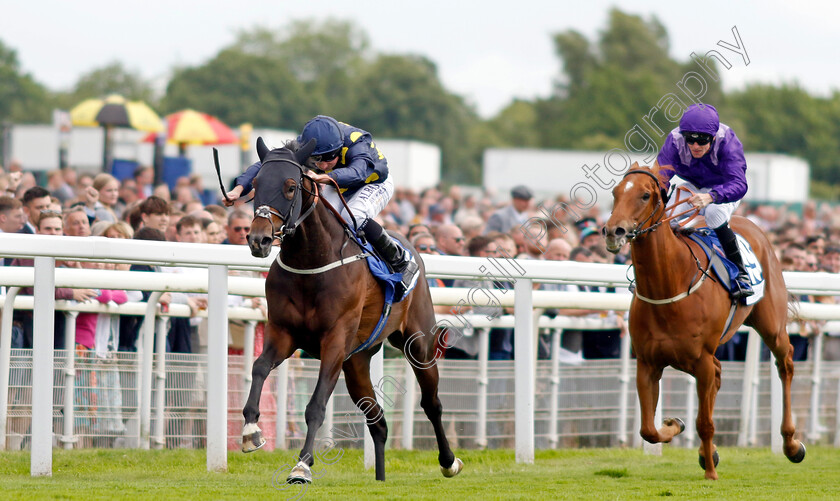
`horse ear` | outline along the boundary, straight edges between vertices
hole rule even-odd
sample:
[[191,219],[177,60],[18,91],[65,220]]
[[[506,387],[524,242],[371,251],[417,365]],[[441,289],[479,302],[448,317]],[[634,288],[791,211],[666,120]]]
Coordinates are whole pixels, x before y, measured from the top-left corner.
[[262,137],[258,137],[256,143],[257,152],[260,160],[262,162],[269,151],[269,149],[266,145]]
[[635,163],[634,161],[630,168],[632,170],[640,169],[640,167],[637,161]]
[[295,158],[299,164],[304,165],[316,147],[317,141],[315,138],[312,138],[295,153]]
[[659,175],[658,174],[660,170],[660,166],[657,159],[654,163],[652,167],[650,168],[651,172],[655,175]]
[[658,158],[650,168],[651,173],[658,179],[659,187],[661,188],[666,184],[663,182],[663,178],[660,175],[661,166],[659,165],[658,160]]

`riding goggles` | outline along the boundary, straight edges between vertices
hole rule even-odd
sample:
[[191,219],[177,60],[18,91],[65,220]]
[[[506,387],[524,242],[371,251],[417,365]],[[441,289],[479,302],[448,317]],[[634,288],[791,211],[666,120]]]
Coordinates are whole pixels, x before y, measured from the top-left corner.
[[683,132],[682,135],[688,144],[692,144],[696,143],[701,146],[706,145],[712,141],[713,136],[709,134],[694,132]]
[[336,158],[339,154],[339,150],[335,150],[333,151],[318,155],[311,155],[310,159],[311,158],[316,162],[327,162],[331,161]]

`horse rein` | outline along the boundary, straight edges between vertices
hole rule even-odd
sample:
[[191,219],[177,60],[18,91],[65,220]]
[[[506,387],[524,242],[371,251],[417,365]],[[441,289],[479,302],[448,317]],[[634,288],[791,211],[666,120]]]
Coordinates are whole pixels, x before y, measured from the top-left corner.
[[[302,174],[301,180],[305,177],[311,181],[314,187],[314,192],[304,189],[302,190],[314,197],[313,203],[288,229],[285,224],[280,229],[275,231],[272,215],[284,220],[286,219],[275,209],[267,205],[260,206],[255,212],[255,217],[268,218],[272,226],[272,234],[282,242],[285,236],[294,232],[297,227],[312,213],[319,200],[323,202],[324,206],[335,216],[344,229],[345,239],[339,252],[341,256],[349,241],[356,242],[362,252],[347,258],[342,257],[339,260],[317,268],[307,269],[300,269],[289,266],[283,263],[278,253],[276,261],[280,267],[286,271],[297,274],[306,275],[320,274],[333,269],[372,256],[353,238],[346,238],[353,236],[349,226],[340,213],[325,197],[321,197],[317,183],[304,173],[301,168]],[[355,218],[340,190],[335,180],[330,179],[331,183],[335,188],[340,200],[350,216],[355,227],[358,227]],[[294,201],[289,212],[292,212],[295,203]]]
[[[660,225],[687,214],[692,213],[685,221],[680,222],[680,228],[686,225],[699,215],[700,207],[692,207],[682,212],[661,218],[646,228],[638,230],[629,231],[627,235],[628,240],[631,241],[637,237],[649,232],[655,231]],[[683,186],[676,187],[677,201],[671,208],[664,208],[663,216],[669,211],[673,212],[676,207],[680,205],[679,193],[683,191],[687,192],[691,195],[695,195],[691,190]],[[636,169],[628,171],[624,176],[625,177],[631,174],[644,174],[651,177],[655,181],[658,188],[660,184],[658,177],[649,171]],[[645,220],[638,224],[638,228],[644,226],[658,211],[663,202],[661,195],[656,206]]]
[[[637,290],[634,290],[634,296],[645,302],[656,305],[668,304],[676,302],[690,295],[698,290],[702,285],[707,277],[711,278],[708,272],[711,266],[711,258],[706,269],[703,269],[698,259],[689,245],[683,240],[693,258],[694,258],[700,277],[695,283],[698,273],[691,279],[690,284],[692,284],[687,291],[666,299],[652,299],[639,294]],[[646,228],[639,230],[628,232],[628,241],[631,241],[637,237],[649,232],[653,232],[657,227],[678,217],[693,211],[694,213],[687,221],[683,222],[681,226],[694,219],[699,214],[699,208],[691,208],[678,214],[673,214],[670,216],[661,218]],[[637,173],[647,175],[654,179],[658,188],[659,186],[659,179],[652,173],[646,170],[630,170],[624,176]],[[647,218],[638,225],[643,227],[658,211],[663,202],[661,195],[656,206]],[[682,189],[693,195],[687,188],[679,187],[677,193]],[[673,207],[678,206],[680,202],[679,195],[677,195],[677,202]],[[666,208],[663,212],[663,216],[669,210]]]

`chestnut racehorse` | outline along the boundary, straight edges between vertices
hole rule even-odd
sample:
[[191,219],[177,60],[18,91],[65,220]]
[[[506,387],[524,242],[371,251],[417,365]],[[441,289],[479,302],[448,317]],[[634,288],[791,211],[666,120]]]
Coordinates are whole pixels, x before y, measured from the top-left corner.
[[324,421],[326,405],[343,368],[349,395],[364,414],[374,443],[376,480],[385,480],[384,449],[387,436],[387,426],[370,378],[370,361],[385,339],[403,352],[411,363],[421,390],[421,405],[434,428],[439,449],[439,463],[444,476],[453,477],[464,465],[452,452],[442,426],[442,407],[438,394],[438,370],[435,362],[441,330],[435,327],[435,316],[422,261],[403,237],[399,240],[414,254],[420,267],[420,275],[415,287],[403,301],[393,304],[387,321],[376,339],[369,339],[383,312],[385,295],[369,270],[363,249],[353,239],[335,209],[330,210],[303,166],[315,147],[314,139],[301,148],[293,141],[280,148],[269,151],[260,137],[257,147],[262,166],[254,182],[256,211],[247,239],[253,256],[267,257],[275,238],[281,239],[281,251],[270,269],[266,282],[268,311],[263,352],[253,364],[251,390],[244,409],[243,452],[250,452],[262,447],[265,441],[257,424],[262,387],[271,370],[300,349],[321,360],[318,382],[305,412],[307,434],[299,459],[286,481],[294,483],[309,483],[312,479],[313,452],[316,434]]
[[714,435],[713,410],[716,396],[721,384],[721,365],[714,355],[717,347],[731,338],[742,323],[754,327],[774,356],[783,388],[783,418],[781,426],[784,455],[794,463],[802,462],[806,452],[803,444],[794,438],[795,428],[791,415],[791,384],[794,368],[792,359],[793,349],[787,333],[788,295],[780,265],[767,238],[759,228],[746,218],[732,216],[731,227],[749,242],[762,266],[765,280],[764,297],[753,305],[738,304],[729,328],[724,331],[732,304],[728,292],[714,280],[708,280],[696,287],[705,270],[707,261],[703,251],[693,240],[675,233],[665,219],[665,208],[658,164],[649,169],[634,163],[621,182],[613,189],[614,205],[612,213],[603,230],[608,250],[616,254],[629,240],[636,281],[636,291],[629,310],[629,326],[633,349],[637,358],[637,388],[642,415],[641,436],[650,443],[668,442],[684,430],[685,425],[677,418],[665,419],[663,427],[656,429],[654,415],[659,395],[659,383],[664,367],[670,366],[694,376],[699,400],[696,429],[701,440],[700,461],[707,479],[717,479],[716,466],[718,455],[712,441]]

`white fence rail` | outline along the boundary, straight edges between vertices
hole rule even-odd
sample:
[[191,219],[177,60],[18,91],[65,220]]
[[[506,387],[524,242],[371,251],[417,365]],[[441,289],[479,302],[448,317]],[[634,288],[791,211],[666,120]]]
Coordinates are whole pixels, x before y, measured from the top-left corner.
[[[225,471],[227,467],[227,320],[230,313],[226,307],[227,294],[263,296],[262,280],[228,276],[228,269],[267,270],[275,254],[265,259],[252,258],[244,247],[133,241],[113,239],[12,235],[4,234],[0,244],[0,256],[36,258],[35,269],[4,267],[0,276],[0,286],[17,287],[34,286],[33,307],[35,314],[33,365],[32,454],[31,475],[51,475],[52,399],[53,380],[52,319],[56,306],[81,310],[90,306],[58,304],[54,299],[54,287],[99,288],[163,291],[207,292],[209,305],[208,361],[207,426],[207,464],[209,470]],[[513,318],[493,320],[499,324],[512,322],[515,330],[515,447],[517,462],[534,462],[535,373],[533,308],[548,307],[623,310],[629,306],[630,295],[533,291],[532,282],[551,282],[624,286],[628,284],[628,267],[612,265],[583,265],[577,263],[429,256],[425,261],[429,276],[511,281],[516,283],[514,292],[487,291],[499,305],[515,307]],[[57,259],[146,263],[207,268],[207,273],[175,275],[53,268]],[[155,322],[146,322],[142,336],[140,405],[141,411],[140,444],[148,448],[151,431],[145,417],[151,410],[152,341]],[[840,277],[826,273],[787,273],[785,277],[790,291],[800,294],[840,295]],[[803,319],[840,320],[840,306],[802,303],[799,312]],[[0,381],[8,386],[10,326],[11,319],[4,313],[0,355]],[[474,295],[469,290],[433,289],[433,298],[437,304],[469,303]],[[754,387],[758,360],[756,349],[754,357],[746,363],[744,390]],[[629,381],[629,349],[624,347],[621,381],[625,388]],[[7,309],[13,306],[17,290],[10,289],[5,301]],[[819,389],[821,375],[815,372],[812,383]],[[555,319],[559,328],[572,320]],[[136,313],[137,305],[123,307]],[[471,327],[481,326],[461,317]],[[281,381],[286,369],[281,367]]]

